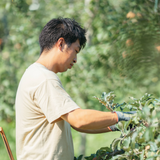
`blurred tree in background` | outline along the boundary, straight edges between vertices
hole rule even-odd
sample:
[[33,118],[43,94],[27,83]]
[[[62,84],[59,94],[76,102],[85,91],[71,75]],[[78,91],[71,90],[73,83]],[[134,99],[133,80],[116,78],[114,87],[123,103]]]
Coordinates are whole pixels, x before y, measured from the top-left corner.
[[[27,67],[34,62],[38,58],[40,51],[38,41],[39,35],[43,27],[50,19],[58,17],[64,17],[73,18],[84,26],[87,30],[87,38],[88,40],[86,48],[82,50],[78,57],[78,61],[72,70],[59,74],[61,80],[64,87],[78,105],[83,108],[93,108],[99,110],[104,110],[93,98],[94,95],[99,96],[103,91],[107,92],[114,91],[118,97],[117,101],[122,101],[131,96],[138,97],[147,92],[159,97],[160,93],[159,89],[160,85],[160,76],[159,72],[160,68],[160,8],[160,3],[156,0],[111,0],[85,0],[81,1],[73,0],[0,0],[0,120],[10,122],[14,121],[15,111],[14,105],[17,87],[21,77]],[[85,147],[86,136],[82,135],[82,145],[81,153],[85,152]]]

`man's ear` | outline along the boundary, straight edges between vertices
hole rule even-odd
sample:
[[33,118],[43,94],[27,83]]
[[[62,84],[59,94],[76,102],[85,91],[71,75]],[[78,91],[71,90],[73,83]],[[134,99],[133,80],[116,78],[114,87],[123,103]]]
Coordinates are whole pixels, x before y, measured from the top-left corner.
[[64,38],[61,37],[61,39],[60,37],[56,43],[56,47],[61,51],[63,51],[64,46],[65,42]]

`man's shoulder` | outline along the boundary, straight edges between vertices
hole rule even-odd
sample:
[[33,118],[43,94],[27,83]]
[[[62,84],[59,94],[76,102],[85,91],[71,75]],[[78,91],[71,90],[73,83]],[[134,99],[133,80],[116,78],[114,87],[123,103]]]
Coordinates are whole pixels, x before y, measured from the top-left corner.
[[39,63],[34,63],[28,67],[26,71],[26,73],[27,71],[29,75],[30,73],[33,77],[37,78],[35,77],[44,79],[46,80],[49,79],[53,79],[57,80],[55,79],[59,80],[58,76],[52,71],[51,71],[41,64]]
[[38,63],[34,63],[30,65],[26,70],[22,77],[21,82],[25,82],[25,84],[27,84],[31,86],[33,85],[37,85],[47,81],[51,81],[56,83],[61,84],[61,82],[57,75],[53,72],[49,70],[44,66]]

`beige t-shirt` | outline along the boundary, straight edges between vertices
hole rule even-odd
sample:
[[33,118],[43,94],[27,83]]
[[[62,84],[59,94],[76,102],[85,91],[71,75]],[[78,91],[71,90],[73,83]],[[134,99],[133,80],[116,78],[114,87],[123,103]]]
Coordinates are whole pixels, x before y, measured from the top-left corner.
[[63,120],[53,123],[52,122],[59,118],[63,115],[80,107],[71,99],[71,98],[66,92],[63,87],[57,75],[53,72],[49,70],[42,65],[38,63],[34,63],[26,70],[19,84],[16,97],[16,144],[17,160],[74,160],[74,152],[70,124]]

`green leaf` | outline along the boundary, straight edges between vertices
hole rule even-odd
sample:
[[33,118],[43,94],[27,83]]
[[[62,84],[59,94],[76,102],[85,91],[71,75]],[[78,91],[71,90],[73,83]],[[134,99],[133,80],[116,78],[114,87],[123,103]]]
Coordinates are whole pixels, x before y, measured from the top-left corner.
[[149,116],[150,114],[150,109],[148,107],[144,107],[142,111],[144,112],[144,115]]
[[125,122],[124,124],[124,128],[127,129],[132,120],[131,118],[130,120]]
[[156,143],[154,142],[149,142],[150,146],[150,150],[153,151],[157,151],[158,148]]
[[103,147],[99,149],[102,151],[108,152],[112,152],[111,148],[107,147]]
[[157,138],[157,141],[160,142],[160,133]]
[[89,156],[83,157],[87,160],[93,160],[94,157],[95,159],[96,155],[97,154],[92,154]]
[[127,155],[117,155],[113,157],[112,156],[112,160],[118,160],[116,159],[121,160],[125,158],[128,160],[129,160]]
[[114,139],[111,145],[112,150],[114,151],[118,145],[120,141],[121,143],[122,139],[123,138],[116,138],[118,139]]
[[119,121],[117,125],[116,123],[117,128],[121,131],[124,132],[125,125],[125,121],[120,121],[120,123]]
[[132,122],[135,124],[139,124],[139,122],[138,117],[133,117]]
[[144,154],[145,150],[144,149],[140,155],[140,160],[143,160],[144,158]]
[[80,155],[77,159],[78,160],[82,160],[83,156],[84,155]]
[[125,151],[129,151],[130,147],[129,148],[131,140],[131,139],[132,138],[128,137],[127,138],[126,137],[122,143],[123,148]]

